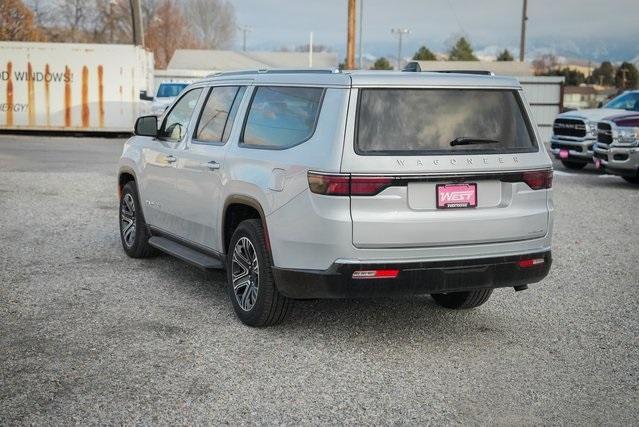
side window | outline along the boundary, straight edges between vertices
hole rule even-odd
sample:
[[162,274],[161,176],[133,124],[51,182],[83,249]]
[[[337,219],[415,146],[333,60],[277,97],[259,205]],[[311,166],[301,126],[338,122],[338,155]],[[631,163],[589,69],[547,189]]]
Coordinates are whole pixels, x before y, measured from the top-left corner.
[[239,104],[245,91],[245,87],[229,86],[220,86],[212,89],[205,103],[200,116],[195,136],[196,142],[221,142],[225,143],[228,139]]
[[242,139],[242,144],[258,147],[281,149],[288,148],[308,140],[314,133],[324,92],[324,88],[282,87],[272,87],[262,86],[256,88],[247,116]]
[[200,88],[191,90],[182,96],[165,118],[159,135],[164,138],[177,141],[181,140],[185,133],[198,100],[202,89]]

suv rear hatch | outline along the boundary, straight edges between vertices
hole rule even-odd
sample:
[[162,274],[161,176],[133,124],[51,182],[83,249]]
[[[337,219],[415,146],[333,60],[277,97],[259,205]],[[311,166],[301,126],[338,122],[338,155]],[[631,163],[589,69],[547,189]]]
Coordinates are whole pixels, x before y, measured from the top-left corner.
[[551,187],[552,173],[548,156],[540,150],[520,92],[514,88],[353,88],[342,170],[350,181],[351,213],[353,224],[353,245],[362,248],[399,248],[466,245],[524,240],[542,237],[548,232],[547,188]]

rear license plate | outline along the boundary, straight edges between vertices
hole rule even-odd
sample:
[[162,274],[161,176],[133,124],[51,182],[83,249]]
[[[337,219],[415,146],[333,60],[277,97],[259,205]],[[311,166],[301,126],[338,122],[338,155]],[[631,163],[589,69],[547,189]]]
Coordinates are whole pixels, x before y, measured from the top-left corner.
[[597,158],[594,159],[594,164],[596,169],[600,169],[601,165],[601,160]]
[[565,159],[569,158],[569,150],[565,149],[560,149],[559,155],[560,159]]
[[438,209],[458,208],[473,208],[477,206],[477,184],[473,183],[466,183],[462,184],[439,184],[436,186],[437,206]]

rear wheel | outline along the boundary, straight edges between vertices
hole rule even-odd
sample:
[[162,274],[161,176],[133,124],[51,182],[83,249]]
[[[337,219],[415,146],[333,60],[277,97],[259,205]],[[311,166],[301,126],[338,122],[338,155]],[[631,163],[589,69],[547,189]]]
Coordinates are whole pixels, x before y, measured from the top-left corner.
[[490,297],[494,289],[481,289],[472,291],[447,293],[431,294],[431,295],[437,304],[443,307],[453,309],[468,309],[477,307],[485,303]]
[[583,169],[587,164],[588,163],[584,162],[563,160],[561,161],[563,165],[563,166],[567,168],[567,169],[578,170]]
[[633,176],[635,177],[628,176],[624,176],[623,179],[624,179],[628,182],[634,184],[639,184],[639,176]]
[[232,235],[227,255],[227,277],[229,293],[235,312],[242,322],[250,326],[270,326],[281,322],[287,314],[291,301],[279,293],[274,282],[271,269],[271,264],[266,247],[264,230],[260,220],[253,219],[242,221]]

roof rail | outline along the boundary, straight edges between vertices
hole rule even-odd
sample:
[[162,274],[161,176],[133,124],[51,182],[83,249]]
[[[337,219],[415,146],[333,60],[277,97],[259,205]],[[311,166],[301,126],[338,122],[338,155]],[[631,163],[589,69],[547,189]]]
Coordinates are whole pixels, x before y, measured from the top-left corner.
[[218,72],[207,75],[206,78],[211,78],[225,76],[236,76],[260,74],[326,74],[339,73],[339,69],[317,69],[309,68],[307,69],[260,69],[244,70],[232,71]]
[[422,70],[418,62],[411,62],[406,65],[402,71],[407,72],[428,72],[447,73],[462,74],[483,75],[487,75],[492,76],[496,75],[491,71],[487,70],[453,70],[455,69],[447,70]]

